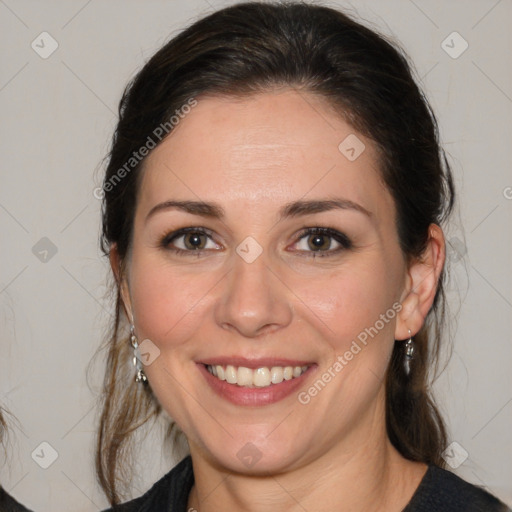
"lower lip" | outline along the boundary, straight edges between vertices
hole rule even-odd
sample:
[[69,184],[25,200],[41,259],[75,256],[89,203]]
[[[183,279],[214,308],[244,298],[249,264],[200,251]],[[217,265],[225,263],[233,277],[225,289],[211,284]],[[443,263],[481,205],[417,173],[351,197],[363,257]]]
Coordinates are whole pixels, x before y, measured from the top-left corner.
[[209,372],[204,364],[197,363],[199,369],[205,378],[207,382],[216,394],[236,405],[253,406],[261,406],[275,403],[287,397],[303,385],[306,378],[314,368],[313,366],[309,367],[301,376],[286,380],[278,384],[271,384],[270,386],[261,388],[256,387],[252,388],[244,387],[229,383],[221,380],[214,376]]

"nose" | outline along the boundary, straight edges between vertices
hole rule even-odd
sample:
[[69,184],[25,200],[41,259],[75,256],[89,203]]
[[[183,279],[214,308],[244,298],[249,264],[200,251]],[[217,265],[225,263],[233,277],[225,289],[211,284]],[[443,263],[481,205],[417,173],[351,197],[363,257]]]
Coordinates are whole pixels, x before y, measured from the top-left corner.
[[288,290],[283,283],[270,268],[263,254],[250,264],[234,253],[232,271],[228,273],[223,285],[222,293],[215,310],[216,321],[221,328],[237,333],[245,337],[254,338],[273,332],[288,325],[292,320],[293,309]]

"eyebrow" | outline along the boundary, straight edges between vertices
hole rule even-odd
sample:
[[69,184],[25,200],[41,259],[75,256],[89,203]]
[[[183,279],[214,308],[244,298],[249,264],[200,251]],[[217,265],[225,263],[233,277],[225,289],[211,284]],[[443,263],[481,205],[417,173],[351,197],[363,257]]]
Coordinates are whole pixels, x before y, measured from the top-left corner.
[[[287,204],[279,211],[280,220],[287,218],[296,217],[319,213],[337,209],[355,211],[363,214],[371,219],[373,214],[361,205],[350,200],[338,198],[333,199],[319,200],[299,200]],[[170,210],[179,210],[191,214],[214,219],[223,219],[225,216],[225,211],[219,204],[200,201],[184,201],[170,200],[155,205],[149,212],[146,217],[145,223],[154,215],[159,212]]]
[[284,206],[280,213],[281,218],[294,217],[318,213],[336,209],[349,210],[354,210],[372,219],[372,213],[361,205],[352,201],[346,199],[334,198],[336,199],[318,200],[311,200],[305,201],[301,200],[290,203]]

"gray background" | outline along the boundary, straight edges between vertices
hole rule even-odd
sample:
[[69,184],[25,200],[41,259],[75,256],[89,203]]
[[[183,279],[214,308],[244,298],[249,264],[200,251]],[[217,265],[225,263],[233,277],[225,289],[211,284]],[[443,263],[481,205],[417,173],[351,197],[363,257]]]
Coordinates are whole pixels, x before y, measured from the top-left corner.
[[[93,477],[93,442],[96,413],[94,402],[102,367],[92,372],[89,386],[85,377],[86,366],[100,343],[111,309],[105,281],[107,266],[98,249],[100,203],[92,194],[100,182],[101,166],[115,125],[117,104],[126,82],[165,40],[198,17],[231,2],[208,0],[180,1],[55,1],[0,0],[2,64],[0,71],[0,105],[2,109],[0,215],[1,236],[0,295],[0,402],[15,414],[20,423],[13,422],[6,462],[0,471],[0,481],[12,494],[36,511],[95,511],[107,505]],[[367,1],[331,2],[359,15],[375,27],[401,41],[411,57],[439,119],[442,138],[450,157],[459,190],[459,211],[447,232],[452,277],[448,292],[452,314],[459,312],[458,323],[453,322],[454,352],[445,372],[436,380],[435,387],[450,427],[451,446],[446,455],[460,476],[486,487],[512,505],[512,379],[511,374],[512,262],[512,136],[512,43],[511,39],[512,1],[508,0]],[[144,444],[139,460],[141,477],[135,481],[134,495],[141,492],[171,467],[172,455],[162,452],[157,434]],[[44,30],[58,42],[58,49],[45,60],[30,46],[33,40],[41,52],[50,49],[50,39],[41,40]],[[457,31],[470,47],[456,59],[446,52],[459,53],[465,43],[452,32]],[[47,469],[39,467],[52,461],[53,448],[57,457]]]

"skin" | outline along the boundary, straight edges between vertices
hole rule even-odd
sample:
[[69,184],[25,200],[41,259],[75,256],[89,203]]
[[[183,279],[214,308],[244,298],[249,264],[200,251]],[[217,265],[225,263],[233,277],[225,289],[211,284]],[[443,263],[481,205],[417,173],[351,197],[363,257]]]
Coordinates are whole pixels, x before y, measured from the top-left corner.
[[[196,481],[188,505],[202,512],[218,510],[288,510],[399,511],[407,504],[428,467],[404,459],[392,446],[386,434],[384,378],[395,339],[402,340],[418,333],[432,304],[445,256],[443,233],[437,225],[430,225],[429,242],[422,258],[408,265],[399,247],[394,202],[380,178],[378,155],[373,142],[356,132],[321,99],[308,93],[285,89],[242,98],[203,97],[169,137],[151,153],[146,162],[135,215],[132,247],[123,275],[114,245],[111,254],[112,266],[120,284],[127,315],[134,322],[138,340],[150,339],[160,350],[160,356],[144,370],[157,399],[188,437]],[[258,358],[271,356],[308,361],[316,364],[300,390],[307,390],[347,350],[360,332],[371,326],[398,301],[403,309],[307,404],[300,404],[296,393],[266,406],[234,405],[212,392],[195,362],[219,356]],[[338,209],[279,219],[281,207],[296,200],[323,200],[342,197],[369,210],[369,216],[354,209]],[[204,237],[205,250],[178,256],[171,247],[185,247],[183,237],[162,248],[160,239],[180,228],[200,226],[211,230],[212,238]],[[167,208],[147,217],[156,204],[171,200],[207,201],[223,207],[224,218],[216,219]],[[322,238],[325,252],[311,250],[311,235],[300,238],[303,227],[330,227],[348,236],[354,246],[335,252],[339,245],[333,238]],[[352,163],[338,149],[339,143],[353,133],[366,145],[361,155]],[[250,264],[235,252],[238,245],[250,235],[264,251]],[[257,448],[262,458],[249,469],[236,455],[249,441]]]

